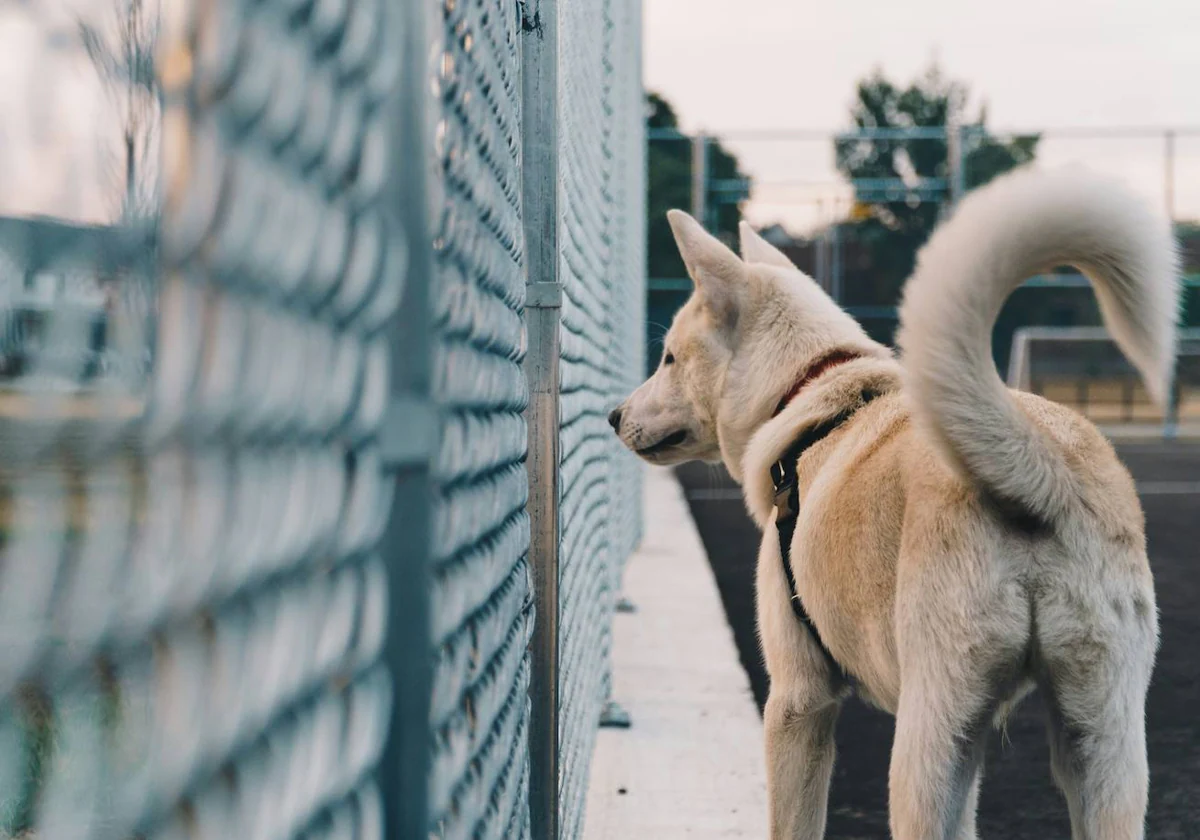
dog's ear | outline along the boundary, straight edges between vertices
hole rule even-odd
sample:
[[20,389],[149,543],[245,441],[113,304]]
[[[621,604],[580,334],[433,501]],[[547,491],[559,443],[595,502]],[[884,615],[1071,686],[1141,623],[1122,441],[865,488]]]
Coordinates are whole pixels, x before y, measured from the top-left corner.
[[743,290],[745,278],[745,264],[736,254],[708,232],[691,216],[680,210],[669,210],[667,215],[679,252],[700,296],[713,314],[730,328],[736,322],[739,299]]
[[778,249],[758,234],[745,220],[739,223],[739,233],[741,256],[746,263],[760,263],[788,269],[796,269],[794,263]]

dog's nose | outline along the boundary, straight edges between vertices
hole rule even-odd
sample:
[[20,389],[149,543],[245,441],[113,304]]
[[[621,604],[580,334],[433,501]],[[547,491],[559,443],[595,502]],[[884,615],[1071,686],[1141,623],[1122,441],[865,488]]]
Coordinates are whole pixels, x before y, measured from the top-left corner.
[[622,410],[619,406],[611,411],[608,416],[608,421],[613,430],[619,432],[622,416]]

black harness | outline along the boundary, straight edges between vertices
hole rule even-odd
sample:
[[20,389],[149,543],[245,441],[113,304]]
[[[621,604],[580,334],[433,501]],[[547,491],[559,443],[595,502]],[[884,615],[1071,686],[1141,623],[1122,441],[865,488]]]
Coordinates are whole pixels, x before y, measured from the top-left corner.
[[815,624],[803,605],[796,587],[790,556],[790,550],[799,511],[799,489],[796,469],[798,461],[805,451],[822,440],[851,418],[857,411],[877,397],[878,393],[863,390],[859,404],[822,423],[807,428],[770,469],[774,490],[775,522],[779,537],[781,561],[788,585],[791,603],[796,617],[808,630],[832,669],[844,677],[849,677],[825,645]]

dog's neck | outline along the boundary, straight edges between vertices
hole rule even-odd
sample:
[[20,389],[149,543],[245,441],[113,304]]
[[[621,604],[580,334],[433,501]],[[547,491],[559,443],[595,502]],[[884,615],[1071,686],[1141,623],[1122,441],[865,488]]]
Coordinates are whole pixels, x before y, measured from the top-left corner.
[[777,417],[799,393],[828,371],[840,365],[863,357],[862,353],[851,350],[838,349],[829,352],[804,368],[796,378],[794,383],[777,403],[772,417]]
[[895,364],[890,351],[864,337],[863,341],[838,343],[836,348],[792,354],[780,353],[781,358],[807,358],[797,373],[794,367],[781,368],[777,363],[766,362],[747,371],[734,373],[741,381],[726,397],[718,428],[722,460],[731,476],[741,484],[743,477],[743,460],[751,441],[762,427],[812,399],[817,392],[824,391],[827,380],[841,377],[841,371],[865,361],[885,361]]
[[[895,362],[889,350],[864,337],[849,336],[847,340],[825,345],[824,349],[788,348],[786,339],[767,353],[758,354],[766,357],[761,362],[757,360],[727,374],[727,386],[718,417],[718,430],[721,458],[732,478],[742,484],[744,456],[752,439],[762,427],[798,405],[806,402],[832,378],[840,378],[840,371],[866,360]],[[794,366],[781,367],[778,359],[803,359],[798,371]]]
[[721,398],[716,408],[716,422],[721,458],[731,476],[741,484],[743,459],[753,436],[779,413],[780,407],[806,401],[813,386],[833,375],[831,368],[842,369],[853,363],[842,357],[893,360],[892,351],[868,337],[857,322],[836,304],[814,281],[797,271],[787,272],[766,269],[756,280],[757,295],[739,323],[738,347],[720,385]]
[[761,527],[766,522],[774,501],[773,486],[770,475],[771,466],[807,431],[856,410],[876,397],[898,391],[901,386],[901,367],[893,357],[860,356],[832,366],[802,389],[782,410],[759,428],[747,445],[739,471],[748,507]]

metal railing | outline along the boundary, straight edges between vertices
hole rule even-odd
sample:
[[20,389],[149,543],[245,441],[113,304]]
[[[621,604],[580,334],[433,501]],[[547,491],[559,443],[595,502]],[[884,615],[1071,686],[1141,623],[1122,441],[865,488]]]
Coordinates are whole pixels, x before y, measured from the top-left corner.
[[523,172],[525,238],[528,245],[527,326],[530,346],[525,366],[532,399],[527,413],[531,494],[529,504],[534,524],[530,548],[533,565],[534,598],[539,618],[531,646],[532,662],[530,757],[531,768],[530,809],[533,838],[560,838],[559,780],[562,774],[560,756],[560,557],[561,525],[560,382],[562,293],[560,231],[560,101],[558,93],[559,43],[559,16],[556,2],[543,2],[526,9],[526,17],[538,37],[526,40],[523,53]]
[[[1175,221],[1200,220],[1200,193],[1195,186],[1200,169],[1200,126],[1090,126],[1018,129],[963,125],[874,128],[850,130],[792,129],[704,131],[689,135],[675,128],[652,128],[647,135],[652,144],[688,143],[692,148],[692,207],[694,216],[704,220],[714,204],[744,203],[752,217],[765,221],[775,217],[799,232],[828,230],[843,220],[856,201],[891,201],[951,203],[967,189],[971,166],[970,153],[986,138],[1039,137],[1037,159],[1052,165],[1079,162],[1126,179]],[[878,142],[918,143],[937,142],[946,145],[945,177],[846,180],[835,170],[833,149],[851,144]],[[737,156],[746,178],[714,178],[707,164],[707,148],[717,141]]]
[[[739,130],[686,134],[674,128],[654,128],[647,133],[650,146],[677,157],[683,153],[680,144],[690,144],[692,168],[685,185],[682,176],[672,190],[690,189],[693,211],[711,227],[730,237],[730,213],[717,214],[721,205],[737,204],[741,214],[767,231],[788,254],[877,338],[889,342],[897,321],[899,288],[904,279],[895,263],[904,261],[901,252],[881,246],[880,230],[857,224],[871,214],[870,205],[951,205],[980,175],[976,168],[987,163],[971,156],[982,140],[1038,137],[1036,161],[1051,166],[1075,162],[1120,178],[1174,220],[1181,244],[1186,317],[1193,318],[1200,279],[1200,178],[1200,126],[1047,128],[1016,131],[967,125],[876,128],[853,130]],[[924,142],[943,145],[944,166],[932,177],[846,179],[837,169],[835,149],[875,143],[916,148]],[[1099,322],[1086,278],[1076,273],[1051,273],[1027,279],[1014,304],[1044,323],[1080,325]],[[679,267],[679,275],[649,278],[653,322],[667,324],[693,286]],[[697,152],[716,143],[738,158],[739,178],[718,178],[705,165],[709,155]],[[998,359],[1004,364],[1015,322],[1002,317],[997,346]],[[652,356],[657,347],[653,333],[647,337]]]

